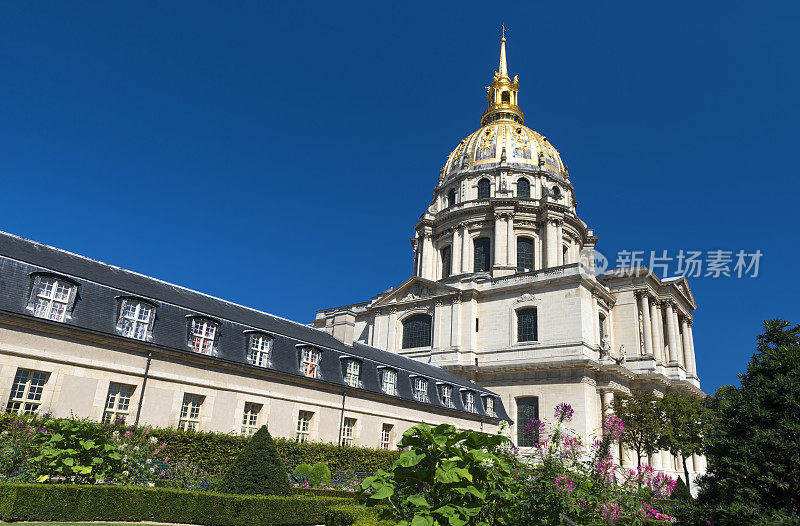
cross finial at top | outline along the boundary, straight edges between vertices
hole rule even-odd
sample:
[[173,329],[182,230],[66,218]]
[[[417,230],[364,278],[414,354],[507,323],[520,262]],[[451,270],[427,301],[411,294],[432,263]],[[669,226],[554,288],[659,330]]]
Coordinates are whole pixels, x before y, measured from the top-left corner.
[[502,38],[505,39],[505,28],[504,24],[501,24],[502,30]]

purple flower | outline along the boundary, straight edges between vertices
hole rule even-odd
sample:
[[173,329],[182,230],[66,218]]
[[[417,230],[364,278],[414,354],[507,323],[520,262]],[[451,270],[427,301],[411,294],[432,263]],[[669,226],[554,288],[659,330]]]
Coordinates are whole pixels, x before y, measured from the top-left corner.
[[610,436],[612,440],[619,441],[623,433],[624,429],[624,425],[621,419],[615,416],[608,416],[604,421],[603,425],[604,433]]
[[574,411],[570,404],[562,402],[556,406],[555,411],[555,417],[561,422],[567,422],[571,421]]

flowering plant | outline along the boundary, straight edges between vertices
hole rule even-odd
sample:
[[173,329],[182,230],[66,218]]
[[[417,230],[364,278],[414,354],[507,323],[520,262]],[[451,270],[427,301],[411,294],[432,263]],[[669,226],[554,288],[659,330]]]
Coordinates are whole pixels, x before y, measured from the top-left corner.
[[152,485],[158,479],[164,463],[163,454],[166,444],[159,442],[157,438],[151,435],[151,429],[148,425],[138,428],[133,426],[127,427],[122,427],[112,432],[112,437],[116,441],[119,452],[123,455],[120,469],[114,474],[113,479],[117,483],[127,485]]
[[29,460],[36,455],[35,435],[43,421],[49,418],[47,414],[40,417],[15,415],[4,425],[6,429],[0,433],[0,481],[15,482],[33,482],[36,477],[34,468]]

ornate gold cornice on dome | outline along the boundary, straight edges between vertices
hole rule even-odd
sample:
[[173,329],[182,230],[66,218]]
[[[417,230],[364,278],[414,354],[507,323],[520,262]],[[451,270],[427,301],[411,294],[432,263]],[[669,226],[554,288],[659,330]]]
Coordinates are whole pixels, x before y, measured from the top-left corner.
[[481,121],[481,127],[499,120],[515,122],[519,124],[524,124],[524,115],[518,104],[518,76],[515,76],[512,83],[507,70],[505,29],[503,26],[503,36],[501,40],[500,60],[498,70],[494,75],[492,83],[487,88],[487,98],[488,108],[483,114]]

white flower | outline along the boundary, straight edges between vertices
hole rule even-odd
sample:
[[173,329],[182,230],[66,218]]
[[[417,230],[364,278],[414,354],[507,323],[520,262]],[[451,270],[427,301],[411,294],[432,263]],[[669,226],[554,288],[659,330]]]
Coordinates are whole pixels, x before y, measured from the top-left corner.
[[114,431],[112,434],[113,437],[116,438],[119,436],[119,431]]
[[138,451],[140,449],[139,446],[135,446],[133,449],[134,451]]
[[123,471],[123,475],[127,476],[129,475],[129,471],[128,470],[124,470],[126,471]]
[[157,443],[158,441],[159,440],[155,437],[153,436],[148,440],[152,443]]

